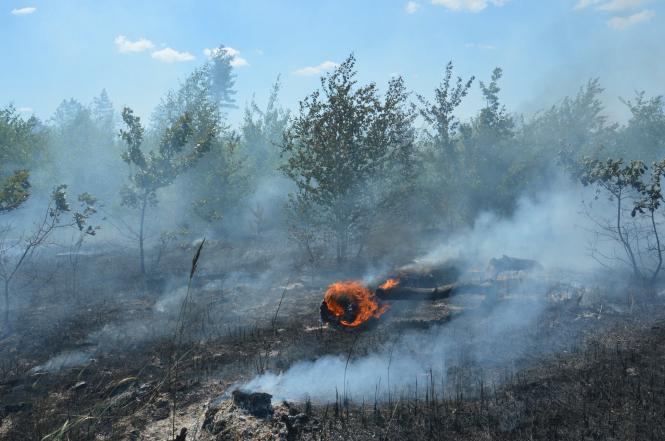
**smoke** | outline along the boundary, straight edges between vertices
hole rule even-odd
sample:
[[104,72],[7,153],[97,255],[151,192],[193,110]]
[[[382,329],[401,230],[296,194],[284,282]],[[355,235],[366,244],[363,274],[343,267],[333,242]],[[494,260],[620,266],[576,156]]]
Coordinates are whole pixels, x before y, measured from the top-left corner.
[[81,366],[90,362],[93,357],[93,353],[90,351],[67,351],[51,358],[46,362],[40,365],[33,367],[30,371],[31,373],[48,372],[49,373],[71,368]]
[[[534,324],[545,305],[546,290],[536,293],[541,299],[529,301],[505,301],[484,315],[463,315],[444,325],[439,325],[424,331],[410,331],[386,343],[368,355],[349,360],[348,354],[328,355],[312,361],[300,361],[282,373],[267,373],[256,377],[240,387],[246,390],[268,392],[278,399],[301,400],[307,397],[320,402],[333,401],[337,394],[357,401],[374,399],[385,400],[390,394],[397,395],[416,389],[418,383],[425,384],[428,376],[436,379],[438,388],[442,383],[447,383],[450,367],[472,361],[495,364],[508,362],[523,357],[528,341],[515,338]],[[528,283],[524,283],[515,292],[534,294]]]
[[[509,365],[533,349],[530,329],[536,324],[547,304],[548,296],[555,284],[579,285],[585,271],[593,268],[595,263],[588,253],[589,233],[585,225],[580,223],[580,200],[585,190],[570,184],[558,183],[556,191],[543,192],[536,197],[521,199],[513,216],[509,220],[490,213],[481,214],[471,229],[442,242],[417,261],[416,265],[440,265],[449,261],[466,262],[467,270],[484,266],[491,258],[505,255],[538,260],[549,272],[525,275],[511,283],[508,299],[497,302],[485,302],[486,306],[454,318],[448,323],[425,330],[413,330],[396,337],[358,358],[344,354],[324,356],[315,360],[298,362],[282,373],[265,373],[240,386],[244,389],[271,393],[278,399],[302,399],[306,397],[322,402],[333,401],[337,395],[359,400],[386,399],[389,394],[405,393],[434,378],[439,385],[448,384],[451,367],[472,361],[493,365]],[[556,279],[550,280],[546,275],[557,269]],[[374,272],[364,280],[377,280]],[[463,274],[462,278],[478,277],[470,273]],[[548,347],[540,347],[538,352],[547,353]]]
[[590,270],[598,266],[589,254],[589,247],[592,237],[589,232],[593,227],[590,221],[580,214],[583,208],[580,201],[592,198],[591,191],[560,177],[549,190],[540,192],[534,197],[520,197],[516,210],[510,218],[505,218],[489,212],[481,214],[475,222],[473,228],[441,243],[419,260],[425,264],[437,264],[447,260],[461,259],[477,265],[492,258],[507,255],[536,260],[548,268],[581,271]]

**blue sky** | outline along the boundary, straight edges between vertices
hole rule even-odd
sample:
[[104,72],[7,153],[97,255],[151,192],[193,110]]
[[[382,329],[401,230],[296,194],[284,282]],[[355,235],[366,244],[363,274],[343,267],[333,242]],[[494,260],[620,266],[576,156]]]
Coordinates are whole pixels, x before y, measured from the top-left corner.
[[[232,112],[231,121],[239,122],[244,104],[254,95],[261,104],[278,74],[282,74],[282,103],[291,108],[316,87],[321,73],[354,52],[361,81],[376,81],[382,88],[393,74],[402,74],[411,90],[428,96],[440,80],[445,63],[452,59],[459,74],[487,80],[494,65],[504,68],[503,99],[511,110],[530,113],[576,91],[588,78],[599,77],[607,90],[606,99],[613,116],[623,116],[617,96],[630,97],[636,88],[652,95],[665,93],[665,2],[661,0],[379,0],[307,0],[127,1],[59,0],[37,1],[0,0],[0,46],[4,60],[0,72],[0,106],[11,102],[24,111],[48,119],[62,99],[72,97],[87,103],[105,87],[117,108],[127,105],[147,117],[166,91],[207,59],[203,49],[223,44],[235,50],[239,109]],[[462,111],[470,115],[481,103],[475,91]]]

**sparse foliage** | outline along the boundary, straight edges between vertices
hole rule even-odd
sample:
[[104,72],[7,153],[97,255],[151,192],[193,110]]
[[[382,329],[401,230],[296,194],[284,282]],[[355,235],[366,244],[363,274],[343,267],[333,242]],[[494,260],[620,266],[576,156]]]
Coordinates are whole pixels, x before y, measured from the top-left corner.
[[140,257],[140,269],[142,274],[146,274],[144,245],[145,237],[145,227],[146,213],[149,207],[157,205],[158,199],[158,190],[171,185],[180,174],[191,167],[201,156],[209,151],[213,143],[216,132],[212,127],[202,133],[194,133],[191,116],[187,112],[164,131],[157,149],[144,152],[144,129],[139,119],[130,108],[124,108],[122,115],[126,128],[120,131],[121,137],[126,145],[126,149],[123,153],[123,160],[132,168],[128,183],[122,191],[122,205],[139,210],[140,214],[138,238]]
[[289,112],[279,106],[278,96],[281,85],[279,77],[271,89],[266,108],[261,110],[254,100],[246,108],[241,129],[242,141],[245,146],[245,152],[251,159],[252,172],[259,176],[270,175],[276,171],[280,161],[280,148],[289,117]]
[[96,213],[95,199],[86,193],[79,198],[80,205],[79,210],[73,211],[67,198],[67,185],[58,185],[53,189],[49,202],[43,215],[33,228],[17,239],[12,239],[7,235],[13,231],[9,226],[3,227],[0,238],[0,279],[3,283],[4,301],[4,323],[7,328],[10,324],[10,300],[11,284],[16,276],[28,261],[32,259],[40,248],[47,244],[47,240],[58,230],[68,228],[75,228],[81,233],[87,235],[94,235],[97,228],[87,223],[90,217]]
[[660,238],[659,223],[656,219],[656,214],[663,201],[661,186],[665,161],[654,163],[650,176],[647,167],[642,161],[634,160],[627,163],[620,159],[610,159],[603,161],[586,157],[579,165],[577,169],[578,176],[583,185],[596,187],[596,200],[604,193],[614,208],[614,216],[612,220],[607,220],[597,215],[588,213],[598,227],[597,236],[618,243],[623,252],[618,254],[613,250],[611,255],[598,248],[593,249],[595,257],[605,261],[614,259],[628,264],[637,280],[650,285],[655,282],[662,267],[663,257],[663,249]]

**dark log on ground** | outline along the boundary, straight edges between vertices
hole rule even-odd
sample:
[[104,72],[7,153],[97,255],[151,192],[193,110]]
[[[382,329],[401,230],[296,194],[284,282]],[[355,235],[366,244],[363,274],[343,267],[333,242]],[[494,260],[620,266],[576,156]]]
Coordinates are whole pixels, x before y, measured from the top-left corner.
[[487,294],[493,291],[494,287],[490,284],[481,284],[465,283],[463,284],[452,284],[444,285],[434,288],[418,288],[397,286],[389,289],[378,288],[376,291],[376,296],[383,301],[414,301],[439,300],[448,298],[453,295],[464,294]]
[[500,258],[492,258],[489,263],[488,268],[488,273],[492,278],[503,272],[512,271],[527,271],[542,270],[543,268],[541,264],[535,260],[516,258],[504,255]]
[[398,279],[402,285],[417,288],[434,288],[442,285],[455,283],[460,276],[462,264],[456,261],[448,261],[438,266],[418,265],[408,265],[397,269],[387,278]]

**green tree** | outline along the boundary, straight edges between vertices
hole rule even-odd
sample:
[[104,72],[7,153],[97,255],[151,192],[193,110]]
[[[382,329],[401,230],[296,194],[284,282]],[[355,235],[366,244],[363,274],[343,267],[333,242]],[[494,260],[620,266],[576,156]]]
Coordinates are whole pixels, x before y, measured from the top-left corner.
[[515,141],[515,121],[500,102],[499,95],[500,91],[499,82],[502,76],[502,69],[496,68],[493,72],[489,84],[480,81],[480,88],[486,104],[471,121],[460,126],[460,147],[463,158],[459,173],[464,175],[468,198],[466,205],[466,217],[469,222],[481,211],[490,210],[505,214],[510,213],[517,197],[521,192],[519,169],[515,168],[521,156]]
[[31,168],[31,166],[45,159],[46,150],[45,148],[46,132],[37,118],[33,116],[27,119],[22,118],[11,104],[10,105],[0,110],[0,162],[3,168],[2,172],[7,173],[7,168]]
[[[97,184],[99,177],[94,173],[90,173],[90,167],[94,165],[96,167],[103,162],[99,156],[102,151],[101,144],[101,134],[93,119],[90,109],[86,106],[74,99],[67,99],[60,103],[50,121],[48,147],[52,154],[48,165],[48,177],[50,182],[63,182],[70,186],[74,191]],[[76,162],[70,159],[77,158]]]
[[[434,98],[432,102],[422,96],[418,97],[421,105],[419,113],[427,125],[423,141],[422,161],[425,171],[419,176],[425,205],[423,212],[427,222],[436,224],[443,218],[451,228],[460,223],[460,215],[463,211],[459,205],[462,201],[458,198],[464,184],[461,171],[464,164],[459,148],[460,126],[461,122],[455,113],[467,95],[475,79],[474,77],[464,80],[459,76],[453,79],[454,64],[450,61],[446,66],[442,81],[434,91]],[[437,213],[448,213],[445,217]]]
[[644,92],[638,92],[633,100],[622,100],[631,111],[631,116],[625,128],[620,132],[618,145],[624,147],[624,151],[615,151],[616,155],[638,158],[648,163],[659,160],[665,151],[665,102],[661,96],[647,98]]
[[229,53],[221,46],[211,52],[211,59],[187,77],[178,89],[169,91],[153,114],[154,133],[159,134],[175,123],[183,114],[187,114],[191,122],[191,129],[194,137],[201,138],[210,137],[209,149],[206,156],[206,161],[199,162],[182,174],[180,182],[183,192],[192,196],[191,207],[201,220],[211,223],[216,223],[223,218],[226,211],[237,208],[237,203],[247,191],[247,177],[244,158],[240,153],[240,144],[238,138],[225,122],[224,109],[234,105],[234,77]]
[[572,97],[566,97],[558,103],[543,111],[538,112],[521,126],[518,135],[520,144],[541,158],[543,163],[552,163],[562,149],[569,153],[579,157],[596,155],[601,147],[611,150],[616,143],[616,133],[617,125],[609,123],[601,98],[603,92],[598,79],[591,79]]
[[115,132],[116,116],[113,104],[108,95],[106,89],[103,89],[98,97],[93,98],[92,106],[92,118],[101,134],[108,143],[114,142]]
[[6,213],[14,210],[21,206],[30,196],[30,191],[29,172],[26,170],[17,170],[0,182],[0,214]]
[[421,104],[419,112],[430,128],[427,134],[435,149],[443,153],[442,155],[448,160],[453,159],[456,155],[456,143],[460,122],[455,113],[456,109],[460,106],[463,100],[467,95],[475,78],[473,76],[465,81],[459,75],[453,83],[453,64],[451,60],[446,66],[443,79],[439,86],[434,90],[434,103],[431,102],[421,95],[418,97]]
[[148,208],[158,204],[157,194],[158,190],[171,185],[180,174],[192,167],[201,156],[210,150],[217,132],[215,126],[208,127],[206,132],[196,132],[190,113],[185,113],[163,132],[156,149],[144,152],[144,129],[138,117],[128,108],[123,108],[122,117],[126,127],[119,132],[126,145],[122,158],[130,166],[131,172],[129,182],[122,190],[122,204],[140,211],[138,238],[140,258],[140,272],[146,275],[144,242],[146,215]]
[[409,137],[403,133],[403,118],[398,109],[402,107],[405,97],[402,80],[392,80],[384,102],[380,98],[375,84],[358,85],[356,79],[355,58],[351,55],[332,72],[321,79],[321,90],[313,92],[300,103],[299,114],[293,118],[284,136],[283,151],[287,158],[282,170],[297,185],[297,192],[292,196],[291,207],[295,211],[305,207],[317,226],[333,236],[335,244],[335,254],[338,262],[344,261],[358,236],[365,233],[374,215],[373,211],[381,197],[381,186],[376,184],[384,175],[384,171],[403,153],[412,147],[410,142],[402,142]]
[[279,106],[278,96],[281,85],[279,76],[271,89],[266,109],[259,108],[254,99],[246,108],[241,129],[241,137],[246,153],[252,160],[252,174],[264,176],[273,172],[278,168],[280,160],[280,147],[290,114],[287,110]]
[[0,214],[15,210],[28,199],[31,189],[29,169],[45,157],[45,151],[44,147],[46,136],[42,126],[34,116],[24,120],[17,112],[15,108],[11,105],[0,110],[0,165]]
[[249,193],[249,176],[246,171],[245,157],[239,152],[240,140],[233,134],[227,133],[220,139],[214,140],[206,156],[206,160],[195,165],[183,178],[183,185],[187,193],[194,195],[192,203],[192,208],[199,218],[206,222],[220,226],[219,222],[226,217],[227,212],[237,210],[244,197]]

